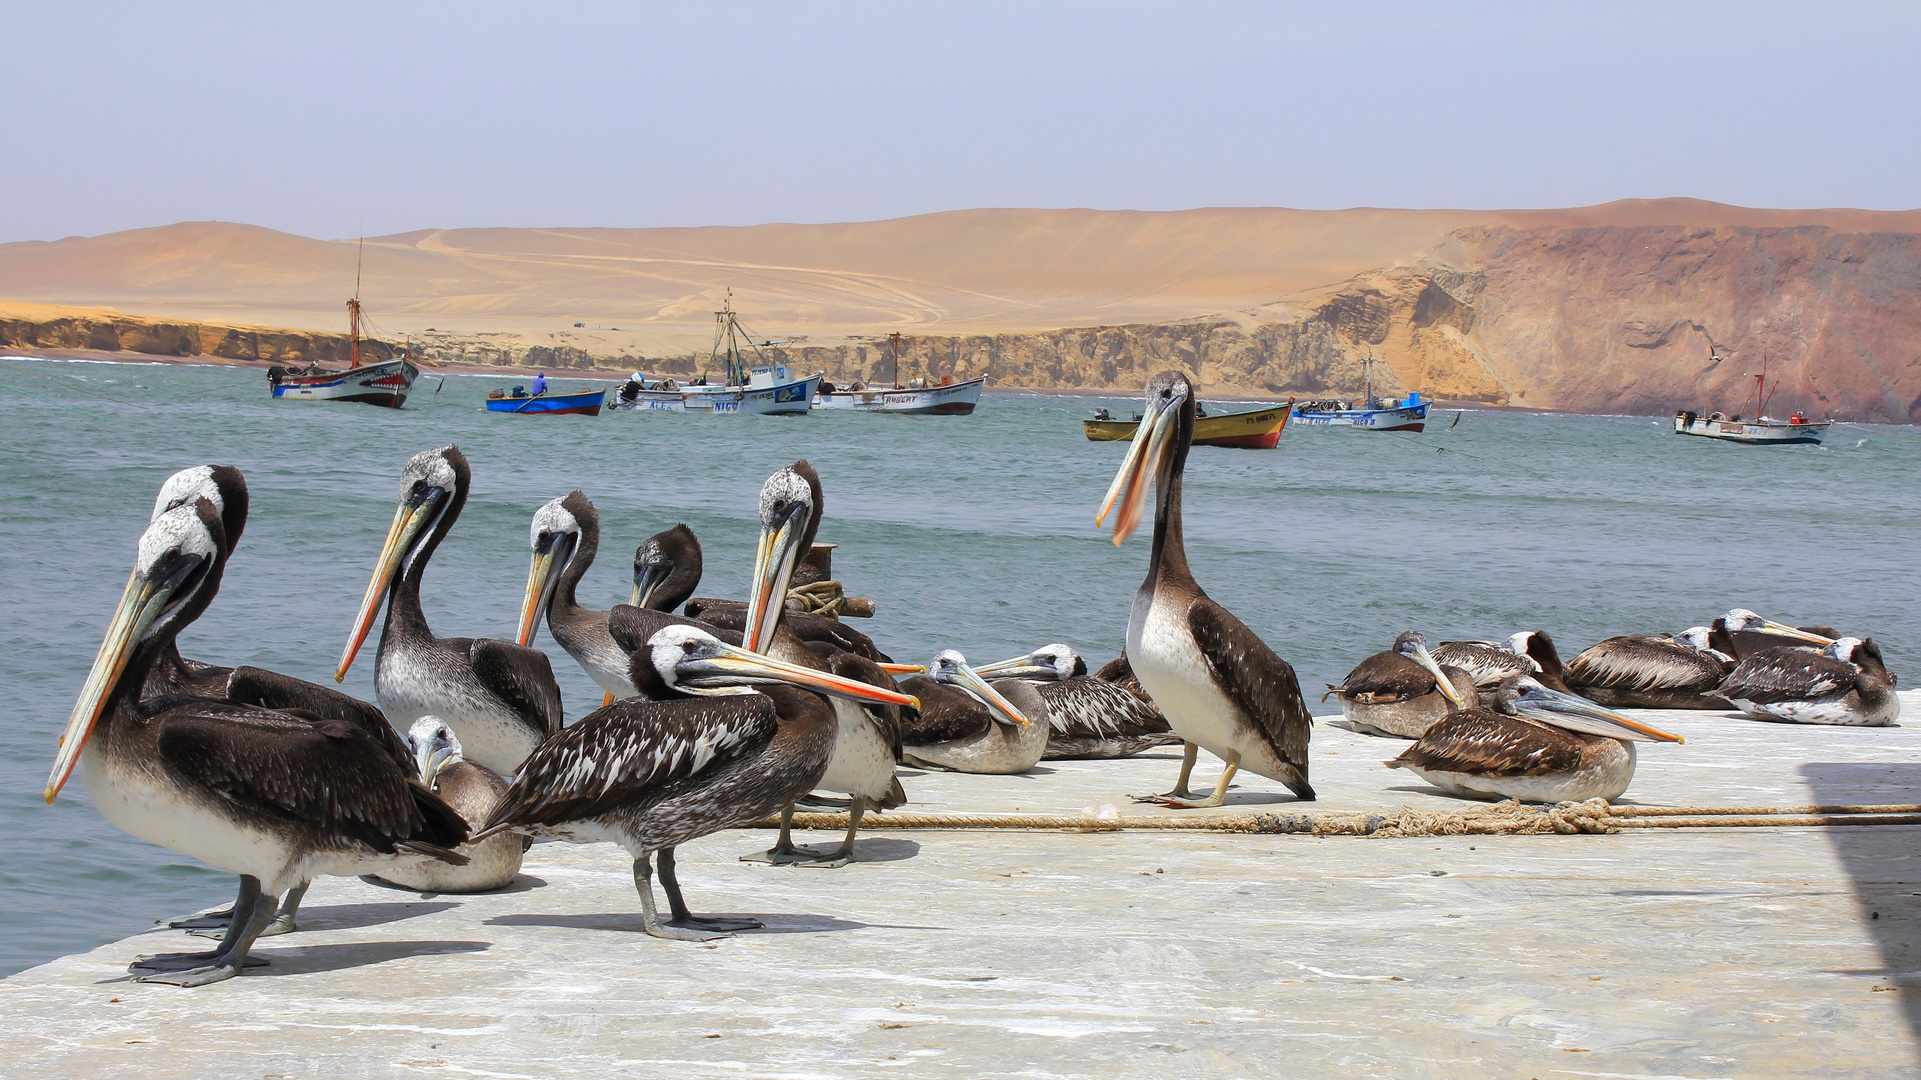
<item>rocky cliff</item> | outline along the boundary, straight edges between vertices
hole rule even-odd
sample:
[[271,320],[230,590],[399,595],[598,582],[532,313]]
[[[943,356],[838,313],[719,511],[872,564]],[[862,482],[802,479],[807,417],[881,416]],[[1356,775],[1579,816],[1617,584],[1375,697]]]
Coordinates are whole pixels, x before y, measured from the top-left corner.
[[[110,311],[43,308],[34,304],[0,308],[0,346],[29,349],[75,349],[130,352],[158,356],[210,356],[230,359],[271,361],[290,365],[316,362],[325,364],[348,363],[351,345],[347,335],[141,318]],[[362,340],[362,360],[370,355],[382,359],[393,355],[393,348],[379,341]]]

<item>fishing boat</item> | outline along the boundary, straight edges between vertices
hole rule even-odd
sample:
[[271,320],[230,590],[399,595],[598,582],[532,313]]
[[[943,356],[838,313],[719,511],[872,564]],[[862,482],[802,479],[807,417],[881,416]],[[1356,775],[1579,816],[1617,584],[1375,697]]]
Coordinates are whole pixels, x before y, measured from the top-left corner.
[[[709,385],[704,373],[697,381],[682,384],[672,378],[659,380],[640,389],[630,401],[623,401],[615,407],[621,411],[640,410],[692,413],[735,413],[765,415],[807,415],[825,373],[796,377],[787,365],[768,359],[763,349],[779,343],[770,341],[755,342],[740,325],[731,307],[731,289],[721,311],[716,312],[716,338],[710,361],[725,359],[724,382]],[[749,362],[741,352],[742,337],[758,362]]]
[[[1288,422],[1293,398],[1287,404],[1249,411],[1216,415],[1197,415],[1194,427],[1193,445],[1241,448],[1271,449],[1275,447]],[[1091,441],[1117,441],[1132,440],[1140,420],[1126,421],[1111,419],[1104,409],[1097,411],[1095,418],[1083,420],[1086,437]]]
[[[1773,392],[1766,387],[1767,356],[1764,348],[1762,371],[1752,376],[1756,383],[1748,400],[1755,405],[1756,418],[1744,420],[1740,412],[1728,417],[1718,410],[1703,417],[1690,410],[1677,410],[1673,420],[1674,434],[1713,438],[1731,442],[1758,445],[1818,444],[1832,420],[1810,420],[1797,410],[1784,420],[1765,416],[1765,410]],[[1718,353],[1711,354],[1711,360],[1716,364],[1726,358]]]
[[606,398],[604,388],[565,394],[527,395],[522,387],[515,387],[513,391],[493,390],[484,403],[487,411],[527,415],[579,415],[598,416]]
[[930,386],[918,379],[903,387],[900,379],[899,348],[901,334],[895,333],[889,336],[893,347],[893,378],[891,387],[854,385],[843,389],[823,382],[813,401],[814,408],[910,415],[968,415],[975,411],[986,377],[956,382],[948,375],[938,385]]
[[1377,361],[1370,356],[1362,361],[1364,376],[1363,396],[1359,404],[1333,399],[1302,402],[1293,408],[1293,418],[1300,423],[1316,426],[1347,426],[1378,431],[1423,432],[1429,403],[1423,400],[1418,392],[1410,392],[1405,399],[1380,399],[1372,389],[1371,368]]
[[360,299],[360,270],[357,262],[355,294],[346,304],[349,314],[350,366],[347,370],[325,369],[314,363],[302,368],[289,368],[278,365],[270,366],[267,372],[273,397],[277,399],[357,402],[393,408],[401,408],[421,371],[409,353],[403,350],[399,355],[363,364],[361,359],[362,311]]

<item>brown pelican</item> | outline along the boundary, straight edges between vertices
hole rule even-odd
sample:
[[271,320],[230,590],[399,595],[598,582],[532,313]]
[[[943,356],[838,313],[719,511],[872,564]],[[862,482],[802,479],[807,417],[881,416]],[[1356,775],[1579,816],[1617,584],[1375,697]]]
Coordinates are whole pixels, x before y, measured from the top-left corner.
[[63,734],[44,795],[50,804],[76,770],[101,814],[131,834],[242,877],[242,895],[221,946],[212,952],[146,957],[133,966],[141,979],[193,987],[239,975],[254,941],[274,917],[280,893],[317,875],[374,873],[416,854],[462,861],[451,849],[466,840],[466,824],[437,797],[410,779],[379,742],[354,723],[177,695],[139,700],[156,659],[179,632],[204,612],[216,594],[227,554],[219,514],[209,501],[199,500],[161,514],[141,536],[134,569]]
[[1618,798],[1630,783],[1635,767],[1634,741],[1680,742],[1684,740],[1606,710],[1581,698],[1549,689],[1528,675],[1506,681],[1494,692],[1493,706],[1462,710],[1437,723],[1387,767],[1404,768],[1448,792],[1468,798],[1548,803]]
[[702,550],[697,538],[687,525],[680,523],[643,541],[635,551],[633,606],[671,612],[691,598],[703,575]]
[[[834,750],[835,711],[815,691],[873,703],[912,704],[911,697],[726,645],[703,630],[684,625],[664,628],[634,655],[632,679],[643,696],[619,701],[552,735],[530,756],[478,838],[504,830],[581,843],[612,841],[630,852],[647,934],[698,942],[763,925],[752,919],[705,919],[688,914],[674,871],[673,847],[719,830],[747,825],[787,805],[817,785]],[[651,856],[658,851],[672,918],[664,923],[657,914],[651,884]]]
[[1021,656],[976,668],[977,674],[992,681],[1011,679],[1031,680],[1044,705],[1049,729],[1044,760],[1105,759],[1131,756],[1154,747],[1181,743],[1147,697],[1112,680],[1089,675],[1085,661],[1069,646],[1057,642]]
[[579,489],[543,505],[533,516],[530,532],[531,561],[515,644],[529,647],[544,613],[551,636],[613,700],[636,695],[628,676],[629,656],[610,638],[607,612],[580,607],[577,598],[578,586],[593,563],[599,544],[599,519],[593,503]]
[[510,641],[434,637],[419,603],[421,583],[431,555],[457,521],[469,493],[470,466],[455,445],[416,454],[402,469],[399,506],[334,677],[343,680],[384,601],[388,610],[376,661],[375,683],[382,710],[395,726],[408,726],[424,715],[438,716],[459,735],[468,758],[505,775],[513,773],[528,753],[562,724],[562,699],[546,654]]
[[[140,695],[142,700],[175,694],[275,710],[295,710],[302,714],[356,725],[381,745],[410,776],[414,760],[401,738],[377,708],[338,691],[264,669],[247,666],[232,668],[182,658],[175,641],[170,640],[150,671]],[[246,526],[250,502],[243,474],[232,466],[196,466],[176,473],[162,484],[149,523],[172,509],[204,499],[214,507],[222,522],[223,558],[230,559]],[[259,936],[273,936],[294,931],[297,911],[309,883],[302,882],[289,888],[279,912]],[[229,927],[232,908],[172,921],[169,926],[210,936]]]
[[1782,647],[1799,647],[1811,650],[1823,648],[1842,635],[1826,626],[1793,627],[1768,619],[1748,609],[1733,608],[1710,626],[1710,645],[1716,650],[1731,657],[1737,662],[1758,651]]
[[1860,726],[1885,726],[1893,723],[1901,711],[1893,675],[1885,668],[1879,648],[1870,640],[1842,636],[1817,653],[1790,646],[1749,653],[1721,683],[1719,693],[1743,712],[1757,719],[1809,724]]
[[1716,692],[1721,680],[1732,667],[1732,661],[1706,646],[1708,629],[1696,627],[1673,640],[1643,635],[1625,635],[1607,639],[1579,653],[1566,665],[1566,681],[1571,692],[1603,705],[1614,707],[1724,710],[1731,705]]
[[[414,750],[420,782],[455,810],[475,833],[485,824],[509,786],[497,772],[465,760],[458,738],[438,717],[426,716],[416,720],[406,737]],[[424,858],[380,873],[381,879],[423,892],[478,893],[502,889],[513,881],[521,865],[523,854],[531,842],[520,836],[502,834],[456,848],[469,861],[460,867]]]
[[1516,633],[1505,642],[1479,641],[1443,642],[1432,654],[1438,664],[1460,668],[1471,677],[1477,690],[1492,690],[1506,678],[1528,675],[1552,689],[1566,690],[1561,662],[1551,639],[1543,629]]
[[914,715],[904,719],[902,736],[903,758],[908,764],[967,773],[1008,775],[1027,772],[1040,761],[1050,741],[1049,707],[1033,684],[1017,678],[991,684],[967,664],[962,653],[946,649],[935,656],[926,675],[908,678],[900,688],[922,700]]
[[[1474,679],[1462,668],[1441,664],[1426,647],[1423,634],[1411,629],[1397,636],[1393,649],[1371,655],[1354,668],[1340,686],[1329,684],[1329,693],[1337,697],[1344,716],[1354,728],[1367,734],[1418,739],[1428,728],[1461,707],[1474,707],[1478,702]],[[1499,650],[1517,661],[1526,662],[1526,658]]]
[[[1312,721],[1293,669],[1227,610],[1209,598],[1191,576],[1182,541],[1182,473],[1192,440],[1195,406],[1191,383],[1177,372],[1163,372],[1147,385],[1145,415],[1095,522],[1115,511],[1114,540],[1117,546],[1136,528],[1150,482],[1156,493],[1156,520],[1148,573],[1134,600],[1125,650],[1137,678],[1176,733],[1188,743],[1176,789],[1153,800],[1180,807],[1220,805],[1236,771],[1242,767],[1284,784],[1304,801],[1315,797],[1308,779],[1307,750]],[[1212,795],[1199,801],[1186,789],[1198,747],[1224,758],[1225,767]]]

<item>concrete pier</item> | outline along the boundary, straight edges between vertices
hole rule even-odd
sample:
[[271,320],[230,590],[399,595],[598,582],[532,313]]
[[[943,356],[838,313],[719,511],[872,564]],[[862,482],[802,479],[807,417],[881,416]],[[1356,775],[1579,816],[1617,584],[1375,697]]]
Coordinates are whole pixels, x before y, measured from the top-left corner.
[[[1921,1073],[1921,828],[1895,826],[1634,831],[1623,834],[1382,839],[1195,833],[889,830],[883,815],[864,831],[858,864],[836,871],[739,863],[773,834],[733,830],[681,849],[681,878],[697,912],[754,914],[769,927],[704,946],[642,936],[627,857],[612,846],[537,845],[513,890],[484,896],[425,896],[348,879],[315,883],[296,934],[261,942],[267,968],[197,991],[128,982],[125,965],[137,954],[190,947],[181,932],[157,930],[23,972],[0,983],[0,1072],[9,1077],[219,1077],[922,1076],[1880,1077]],[[1763,724],[1717,714],[1645,713],[1689,742],[1644,747],[1629,802],[1674,806],[1921,802],[1921,695],[1906,693],[1901,729],[1835,729]],[[1109,803],[1135,814],[1126,796],[1169,788],[1179,755],[1163,751],[1127,761],[1050,763],[1020,778],[902,773],[914,810],[1074,813]],[[1403,745],[1319,723],[1311,752],[1319,810],[1459,807],[1409,774],[1380,766]],[[1228,809],[1290,806],[1281,785],[1242,773]],[[1195,787],[1211,783],[1216,763],[1204,757]]]

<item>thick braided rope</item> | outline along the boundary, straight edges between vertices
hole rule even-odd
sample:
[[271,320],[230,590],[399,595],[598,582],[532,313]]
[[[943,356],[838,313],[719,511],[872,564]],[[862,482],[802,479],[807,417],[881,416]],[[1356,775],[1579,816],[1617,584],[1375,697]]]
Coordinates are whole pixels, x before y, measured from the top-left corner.
[[788,591],[786,598],[789,603],[797,604],[804,613],[822,615],[837,618],[845,604],[843,585],[837,580],[827,579],[792,588]]

